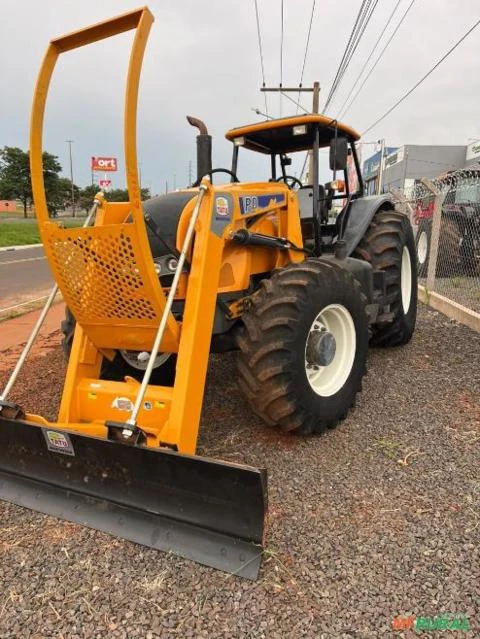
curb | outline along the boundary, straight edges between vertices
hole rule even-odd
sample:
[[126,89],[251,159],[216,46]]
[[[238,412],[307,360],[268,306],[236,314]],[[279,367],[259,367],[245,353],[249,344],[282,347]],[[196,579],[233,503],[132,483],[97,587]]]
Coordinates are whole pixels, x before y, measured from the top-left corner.
[[35,244],[21,245],[17,246],[5,247],[0,247],[0,252],[10,251],[21,250],[38,247],[44,245],[41,243],[37,243]]

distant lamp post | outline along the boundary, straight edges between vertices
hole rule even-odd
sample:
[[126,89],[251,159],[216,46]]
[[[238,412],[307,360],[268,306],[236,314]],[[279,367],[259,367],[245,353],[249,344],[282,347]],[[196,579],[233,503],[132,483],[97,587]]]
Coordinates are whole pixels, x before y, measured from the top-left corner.
[[66,142],[69,146],[69,155],[70,167],[71,189],[71,200],[72,212],[72,216],[75,217],[75,197],[74,192],[73,171],[72,148],[72,143],[75,141],[71,140],[66,140]]

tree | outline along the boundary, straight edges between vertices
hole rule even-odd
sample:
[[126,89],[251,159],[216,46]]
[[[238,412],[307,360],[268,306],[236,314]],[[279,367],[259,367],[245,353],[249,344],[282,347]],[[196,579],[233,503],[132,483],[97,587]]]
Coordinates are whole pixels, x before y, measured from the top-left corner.
[[24,217],[27,217],[27,207],[32,198],[30,174],[29,155],[17,147],[11,147],[5,146],[0,152],[0,197],[3,199],[21,199],[24,210]]
[[[11,147],[5,146],[0,152],[0,197],[7,199],[20,199],[24,209],[24,217],[27,217],[27,208],[32,199],[32,194],[29,153],[17,147]],[[65,189],[65,178],[60,178],[59,174],[62,169],[57,157],[47,152],[43,152],[43,173],[47,205],[52,207],[52,211],[55,215],[59,205],[59,198],[63,197],[62,193]]]
[[[92,204],[94,197],[99,191],[100,187],[96,185],[89,185],[81,190],[77,201],[78,205],[81,210],[88,210]],[[125,202],[129,201],[127,189],[113,189],[105,193],[107,201],[114,202]],[[141,188],[141,197],[143,201],[151,197],[149,188]]]
[[[129,200],[128,193],[127,189],[113,189],[107,192],[106,195],[107,200],[113,202],[126,202]],[[141,188],[141,197],[142,201],[150,198],[150,190],[147,188]]]
[[98,193],[99,189],[98,185],[88,185],[79,191],[79,195],[77,199],[77,204],[80,210],[89,210],[92,206],[95,195]]
[[[70,179],[57,176],[50,178],[48,189],[46,185],[47,206],[52,217],[56,217],[59,210],[62,210],[71,205],[72,193],[72,184]],[[79,198],[80,189],[74,184],[73,186],[75,201],[77,202]]]

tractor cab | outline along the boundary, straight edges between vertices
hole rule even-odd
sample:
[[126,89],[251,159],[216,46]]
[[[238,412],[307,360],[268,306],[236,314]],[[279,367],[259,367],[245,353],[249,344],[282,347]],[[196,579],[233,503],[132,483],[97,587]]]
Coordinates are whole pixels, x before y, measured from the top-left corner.
[[[233,142],[232,179],[236,181],[239,162],[239,153],[241,148],[270,156],[271,175],[269,182],[282,182],[295,191],[298,198],[304,242],[314,245],[315,253],[321,253],[321,247],[327,248],[342,232],[342,215],[336,216],[340,208],[345,215],[351,201],[363,195],[363,185],[358,158],[354,143],[361,137],[355,130],[328,117],[316,113],[265,121],[233,129],[226,133],[226,138]],[[325,168],[320,165],[320,149],[329,149],[329,168],[332,173],[331,180],[321,183],[320,173],[325,174]],[[298,177],[290,174],[294,154],[302,154],[303,169]],[[340,202],[340,207],[334,205]]]

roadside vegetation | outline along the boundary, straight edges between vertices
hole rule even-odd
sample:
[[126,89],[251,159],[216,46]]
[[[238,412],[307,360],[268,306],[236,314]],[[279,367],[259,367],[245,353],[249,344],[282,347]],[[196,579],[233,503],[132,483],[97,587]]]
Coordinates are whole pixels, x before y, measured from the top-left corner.
[[[16,246],[41,243],[38,227],[36,221],[12,222],[4,220],[0,220],[0,247],[5,247]],[[84,223],[84,219],[79,218],[62,220],[60,224],[70,227],[80,226]]]

